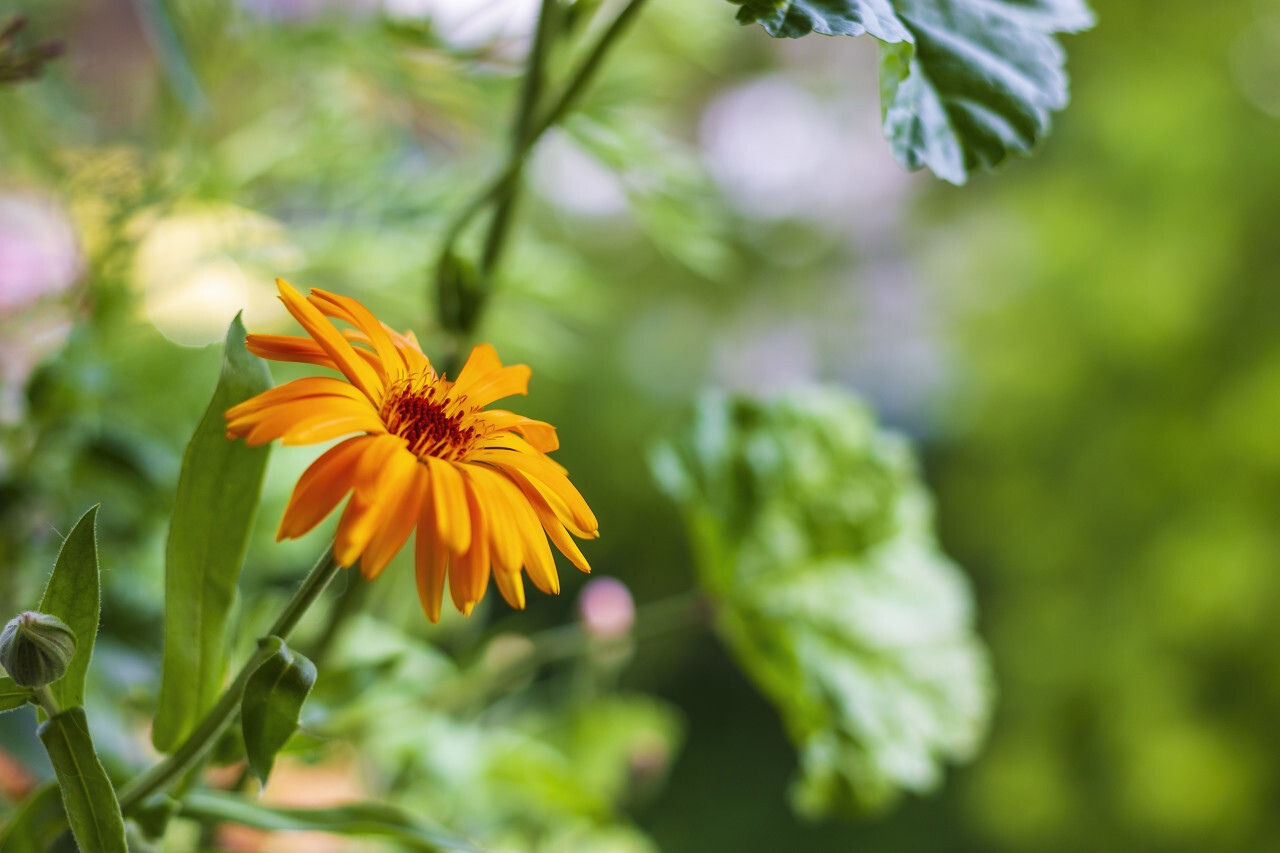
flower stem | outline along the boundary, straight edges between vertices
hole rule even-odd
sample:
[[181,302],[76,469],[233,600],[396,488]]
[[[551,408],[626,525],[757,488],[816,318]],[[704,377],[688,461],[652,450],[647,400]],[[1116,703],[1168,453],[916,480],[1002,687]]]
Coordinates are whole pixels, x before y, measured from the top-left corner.
[[48,685],[43,685],[34,689],[33,693],[37,702],[44,711],[48,718],[52,718],[58,715],[61,711],[60,706],[56,699],[53,695]]
[[[473,326],[491,289],[491,279],[506,239],[511,211],[526,158],[544,133],[566,116],[594,77],[608,52],[640,11],[646,0],[630,0],[602,33],[559,96],[539,120],[535,117],[541,93],[547,47],[554,32],[555,0],[544,0],[529,61],[508,156],[502,168],[463,208],[446,233],[436,266],[443,265],[454,252],[454,246],[472,220],[492,204],[495,210],[484,245],[475,295],[477,306],[472,315]],[[455,328],[458,338],[470,333],[471,328]]]
[[[252,674],[271,652],[260,648],[245,664],[214,706],[185,740],[166,758],[126,784],[118,791],[121,808],[126,814],[135,809],[148,797],[164,788],[177,779],[206,754],[237,714],[242,696]],[[341,567],[335,558],[331,546],[316,564],[290,599],[266,634],[287,640],[307,610],[315,603]]]

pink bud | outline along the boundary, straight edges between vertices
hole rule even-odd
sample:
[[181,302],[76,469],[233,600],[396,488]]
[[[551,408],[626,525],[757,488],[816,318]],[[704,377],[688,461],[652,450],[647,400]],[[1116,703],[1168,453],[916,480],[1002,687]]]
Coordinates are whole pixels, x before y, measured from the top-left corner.
[[584,587],[578,601],[580,617],[589,633],[598,639],[611,639],[623,636],[632,629],[635,619],[635,608],[634,601],[626,585],[617,579],[609,577],[591,579]]

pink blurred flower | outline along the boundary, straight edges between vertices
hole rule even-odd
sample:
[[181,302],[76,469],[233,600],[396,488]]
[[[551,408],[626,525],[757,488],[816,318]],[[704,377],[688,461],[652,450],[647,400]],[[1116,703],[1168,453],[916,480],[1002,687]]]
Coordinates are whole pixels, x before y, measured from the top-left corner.
[[634,601],[626,585],[617,579],[609,577],[591,579],[583,588],[578,601],[580,618],[590,634],[599,639],[612,639],[626,635],[634,625],[635,617]]
[[65,291],[76,281],[82,271],[82,260],[74,229],[60,206],[50,198],[31,193],[0,195],[0,313],[9,313]]

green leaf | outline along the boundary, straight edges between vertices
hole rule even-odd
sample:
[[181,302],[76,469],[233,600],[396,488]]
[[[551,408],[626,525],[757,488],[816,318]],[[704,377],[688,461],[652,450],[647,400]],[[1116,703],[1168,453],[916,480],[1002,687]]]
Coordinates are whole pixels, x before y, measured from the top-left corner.
[[163,837],[170,821],[180,810],[180,803],[167,795],[161,794],[149,798],[131,812],[130,817],[145,839],[155,842]]
[[1064,54],[1053,34],[1080,31],[1093,25],[1093,16],[1081,0],[754,0],[747,0],[737,14],[740,22],[758,21],[774,37],[799,37],[811,32],[833,35],[858,35],[865,32],[882,41],[880,81],[884,132],[897,159],[911,171],[926,166],[951,183],[964,184],[970,171],[996,166],[1012,154],[1027,154],[1049,130],[1051,112],[1065,107],[1068,97]]
[[935,545],[929,501],[904,441],[878,428],[865,408],[840,391],[793,392],[770,402],[712,399],[703,406],[691,436],[681,448],[668,447],[655,459],[655,474],[689,518],[702,585],[717,598],[717,629],[742,666],[780,711],[800,757],[800,777],[792,793],[797,811],[809,816],[878,810],[904,791],[926,792],[940,783],[942,763],[970,758],[984,737],[993,699],[985,649],[973,632],[971,600],[965,577]]
[[21,707],[33,699],[33,693],[30,689],[19,686],[10,677],[0,677],[0,712],[13,710]]
[[39,612],[57,617],[76,634],[76,651],[63,677],[50,684],[50,691],[61,707],[75,707],[83,704],[85,678],[89,667],[98,628],[100,609],[100,591],[99,568],[95,534],[97,506],[93,506],[81,517],[64,541],[38,607]]
[[55,849],[55,843],[67,830],[67,821],[58,784],[51,781],[38,789],[24,801],[19,809],[11,818],[0,833],[0,853],[47,853]]
[[897,16],[893,2],[889,0],[780,0],[731,0],[741,4],[736,19],[743,24],[759,22],[772,37],[798,38],[811,33],[855,36],[868,33],[883,41],[894,42],[911,40],[909,32]]
[[226,438],[224,412],[232,406],[272,386],[265,362],[246,352],[243,326],[238,315],[228,330],[221,374],[211,402],[185,452],[167,544],[164,649],[161,688],[152,738],[156,748],[165,753],[175,747],[216,700],[225,672],[228,652],[227,625],[259,498],[269,447],[251,448]]
[[277,637],[268,637],[261,641],[262,647],[273,647],[274,651],[253,673],[246,686],[241,708],[241,716],[245,747],[250,767],[261,783],[265,785],[276,756],[297,729],[300,711],[316,679],[316,668],[306,657],[287,648],[283,640]]
[[409,849],[417,851],[460,851],[464,853],[479,853],[480,849],[464,839],[446,831],[428,826],[415,816],[388,804],[368,802],[321,809],[298,809],[270,807],[239,796],[208,791],[189,793],[182,802],[182,815],[204,821],[220,821],[240,824],[268,831],[319,831],[348,836],[389,838]]
[[37,732],[48,753],[60,787],[68,821],[80,850],[98,853],[127,853],[124,824],[114,789],[94,750],[83,707],[75,707],[63,711],[41,725]]

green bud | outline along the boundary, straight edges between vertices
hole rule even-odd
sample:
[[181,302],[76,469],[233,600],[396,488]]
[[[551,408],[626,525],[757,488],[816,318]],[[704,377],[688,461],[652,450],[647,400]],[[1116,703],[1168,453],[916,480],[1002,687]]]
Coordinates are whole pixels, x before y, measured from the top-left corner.
[[41,688],[63,677],[75,653],[77,642],[74,632],[64,623],[54,616],[31,611],[20,614],[10,621],[0,633],[0,663],[15,683],[22,687]]

